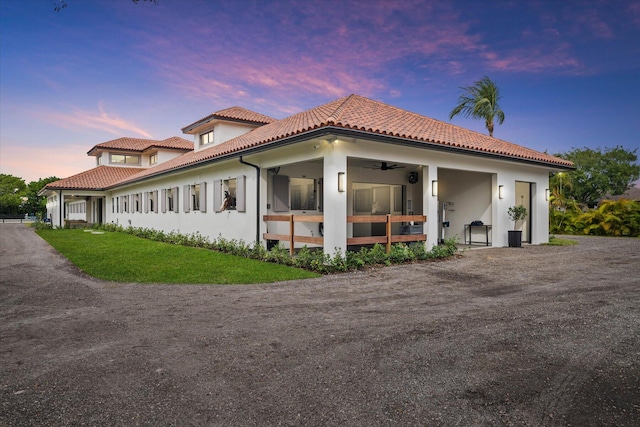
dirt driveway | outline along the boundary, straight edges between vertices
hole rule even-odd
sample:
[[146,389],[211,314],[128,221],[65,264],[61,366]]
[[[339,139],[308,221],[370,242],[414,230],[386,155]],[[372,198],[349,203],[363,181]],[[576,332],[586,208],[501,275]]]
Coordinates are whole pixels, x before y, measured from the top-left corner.
[[456,426],[526,425],[531,426],[640,426],[640,239],[577,238],[581,244],[571,247],[530,246],[523,249],[486,249],[469,251],[460,259],[330,276],[311,280],[252,286],[208,286],[119,284],[87,278],[24,225],[0,223],[0,425],[96,425],[353,426],[401,425]]

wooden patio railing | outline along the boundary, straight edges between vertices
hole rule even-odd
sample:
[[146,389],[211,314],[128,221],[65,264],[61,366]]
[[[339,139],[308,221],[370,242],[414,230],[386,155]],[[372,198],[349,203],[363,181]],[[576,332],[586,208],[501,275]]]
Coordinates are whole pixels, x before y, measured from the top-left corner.
[[[382,236],[352,237],[347,239],[347,245],[385,244],[387,253],[389,253],[393,243],[403,242],[426,241],[426,234],[392,234],[392,223],[404,222],[408,223],[413,222],[426,223],[426,216],[420,215],[394,215],[388,214],[386,215],[347,216],[347,223],[386,223],[386,234]],[[290,246],[290,252],[293,256],[295,242],[315,244],[324,246],[324,238],[321,236],[303,236],[295,234],[295,223],[302,223],[306,222],[319,223],[324,221],[323,215],[264,215],[263,220],[267,222],[271,221],[278,222],[289,222],[289,234],[284,234],[264,233],[262,237],[266,240],[288,241]]]

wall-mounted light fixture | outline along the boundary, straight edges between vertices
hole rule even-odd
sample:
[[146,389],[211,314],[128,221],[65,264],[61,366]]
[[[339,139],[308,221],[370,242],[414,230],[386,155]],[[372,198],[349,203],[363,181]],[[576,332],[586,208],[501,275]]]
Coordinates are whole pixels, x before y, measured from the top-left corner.
[[504,199],[504,187],[503,185],[499,185],[498,188],[499,192],[498,190],[499,199]]
[[547,189],[545,191],[545,201],[549,201],[550,195],[550,191],[551,190]]
[[438,181],[436,180],[432,180],[432,196],[436,197],[437,195],[438,197]]
[[346,188],[346,177],[345,172],[338,172],[338,191],[340,192],[344,192]]

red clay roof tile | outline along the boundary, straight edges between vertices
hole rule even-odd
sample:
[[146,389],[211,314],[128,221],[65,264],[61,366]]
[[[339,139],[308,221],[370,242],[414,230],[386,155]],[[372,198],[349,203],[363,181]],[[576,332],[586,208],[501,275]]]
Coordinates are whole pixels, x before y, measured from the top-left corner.
[[101,143],[94,146],[88,153],[90,155],[94,152],[99,150],[108,149],[139,152],[143,152],[155,147],[156,148],[163,148],[187,151],[193,150],[193,142],[180,137],[175,136],[162,140],[158,140],[135,138],[125,137]]
[[230,120],[262,125],[275,122],[277,119],[240,107],[236,106],[217,111],[183,128],[182,130],[185,134],[190,130],[200,125],[215,119],[230,119]]
[[128,178],[144,170],[145,169],[139,168],[119,167],[102,165],[97,167],[63,179],[47,184],[44,188],[48,190],[71,189],[94,190],[102,190]]
[[402,138],[418,147],[425,144],[445,146],[468,153],[490,153],[500,157],[526,160],[557,167],[574,167],[572,162],[456,126],[356,95],[350,95],[345,97],[283,119],[266,124],[240,136],[218,145],[195,152],[188,152],[178,157],[123,179],[119,184],[135,181],[146,177],[196,164],[231,154],[240,153],[254,147],[265,145],[296,135],[324,127],[342,128],[348,130],[356,130],[378,135]]

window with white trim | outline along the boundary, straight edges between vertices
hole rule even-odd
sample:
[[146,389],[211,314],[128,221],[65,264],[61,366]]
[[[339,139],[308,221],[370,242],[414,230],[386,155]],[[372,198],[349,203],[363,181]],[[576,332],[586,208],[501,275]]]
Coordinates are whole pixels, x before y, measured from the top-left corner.
[[140,165],[140,155],[120,154],[110,154],[110,164],[131,164]]
[[212,129],[211,131],[204,133],[200,135],[200,144],[201,146],[213,143],[214,139],[214,133]]
[[202,182],[198,184],[186,185],[185,184],[184,189],[183,198],[184,208],[185,212],[194,211],[206,212],[206,182]]
[[239,212],[246,212],[246,193],[245,189],[246,185],[246,177],[242,175],[236,178],[232,178],[214,181],[214,207],[217,213],[227,210],[235,210]]
[[158,154],[156,153],[154,153],[149,156],[149,164],[152,165],[156,165],[158,162]]
[[158,212],[157,200],[158,194],[158,190],[153,190],[155,191],[150,191],[145,193],[145,213],[152,212]]
[[125,196],[120,196],[120,199],[121,213],[128,213],[129,211],[129,196],[127,195],[123,195]]
[[132,211],[137,213],[141,213],[142,211],[142,206],[141,193],[136,193],[132,195],[133,204],[133,208]]
[[173,187],[171,188],[163,189],[162,192],[162,212],[179,212],[178,205],[178,187]]

